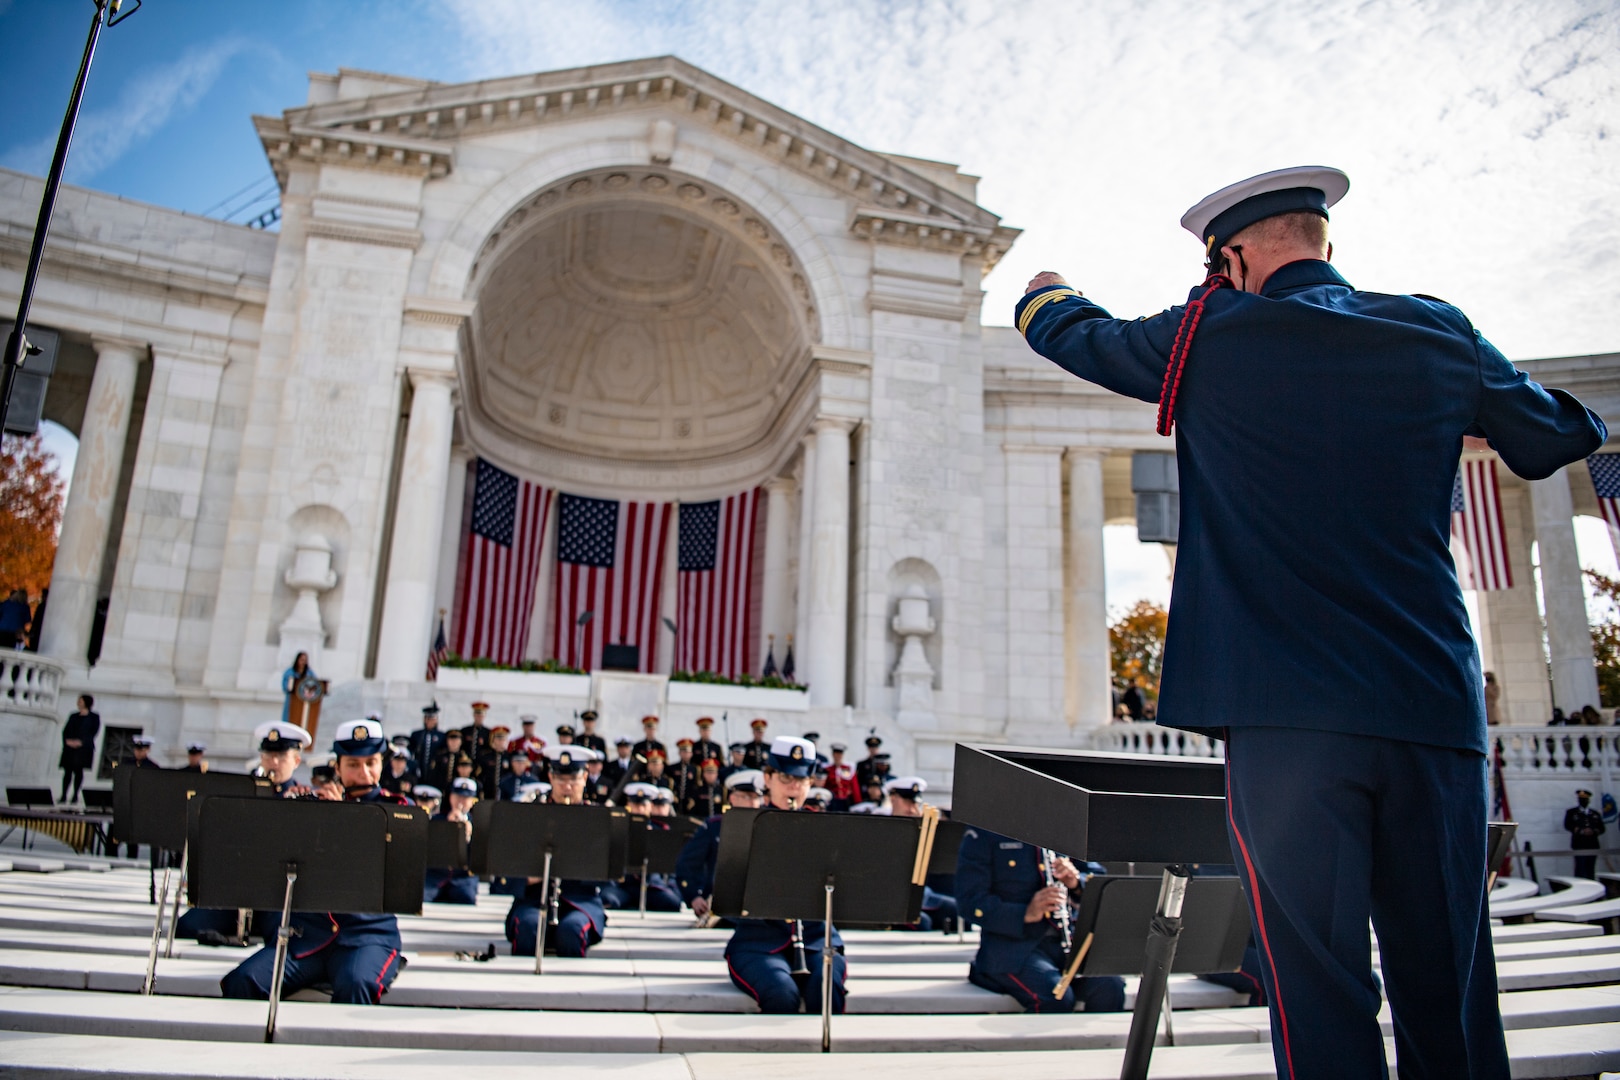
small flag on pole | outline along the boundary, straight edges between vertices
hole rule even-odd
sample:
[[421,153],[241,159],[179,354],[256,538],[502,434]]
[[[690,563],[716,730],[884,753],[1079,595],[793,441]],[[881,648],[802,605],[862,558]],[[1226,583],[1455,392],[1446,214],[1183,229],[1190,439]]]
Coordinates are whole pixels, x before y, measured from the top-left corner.
[[447,657],[449,652],[444,620],[445,610],[440,608],[437,626],[437,633],[429,654],[426,667],[426,681],[436,681],[440,665]]

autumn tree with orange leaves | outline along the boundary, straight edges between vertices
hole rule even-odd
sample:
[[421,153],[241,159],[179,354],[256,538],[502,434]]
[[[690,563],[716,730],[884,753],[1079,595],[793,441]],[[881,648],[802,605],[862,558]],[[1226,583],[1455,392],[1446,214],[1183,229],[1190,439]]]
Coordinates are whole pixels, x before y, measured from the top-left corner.
[[0,446],[0,588],[6,593],[18,588],[26,589],[31,601],[36,601],[50,580],[62,510],[63,485],[54,456],[45,450],[38,434],[29,437],[5,436]]
[[1113,676],[1117,685],[1124,687],[1134,683],[1140,687],[1145,698],[1153,701],[1158,695],[1168,615],[1165,608],[1144,599],[1139,601],[1109,626],[1109,636]]

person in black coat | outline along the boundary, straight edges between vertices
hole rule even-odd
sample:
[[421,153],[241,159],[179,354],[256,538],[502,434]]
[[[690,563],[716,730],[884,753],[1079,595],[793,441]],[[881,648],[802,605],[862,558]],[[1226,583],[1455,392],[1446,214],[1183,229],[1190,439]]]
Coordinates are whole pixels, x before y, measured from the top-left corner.
[[84,770],[94,765],[95,741],[100,729],[99,715],[93,711],[93,696],[83,695],[77,699],[77,712],[69,715],[62,733],[62,748],[59,765],[63,773],[62,789],[59,802],[66,803],[79,798],[82,789]]

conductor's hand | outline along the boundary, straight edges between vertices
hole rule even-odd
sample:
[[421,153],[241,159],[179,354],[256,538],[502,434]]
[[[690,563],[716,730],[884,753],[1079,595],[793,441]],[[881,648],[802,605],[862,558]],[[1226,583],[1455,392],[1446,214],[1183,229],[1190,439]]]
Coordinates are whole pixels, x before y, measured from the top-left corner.
[[1041,289],[1056,285],[1066,285],[1070,284],[1060,274],[1050,271],[1043,271],[1030,280],[1026,288],[1026,294]]
[[1043,888],[1034,894],[1026,909],[1024,919],[1025,923],[1035,923],[1060,909],[1067,899],[1066,889],[1061,884]]
[[705,918],[708,914],[710,910],[710,904],[707,898],[701,897],[697,897],[692,900],[690,905],[695,915],[699,918]]

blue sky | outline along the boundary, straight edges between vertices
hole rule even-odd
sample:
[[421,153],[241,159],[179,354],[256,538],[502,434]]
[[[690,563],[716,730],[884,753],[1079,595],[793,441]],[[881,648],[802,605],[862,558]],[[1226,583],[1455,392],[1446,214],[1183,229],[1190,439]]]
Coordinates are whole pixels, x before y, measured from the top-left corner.
[[[1511,358],[1620,351],[1620,222],[1614,191],[1620,171],[1620,10],[1609,0],[1224,0],[1072,0],[1068,4],[1016,5],[1000,0],[852,0],[784,5],[745,0],[568,0],[292,0],[260,5],[210,0],[147,0],[139,12],[103,37],[68,173],[72,182],[195,213],[237,209],[236,221],[272,203],[267,166],[248,117],[302,104],[308,71],[356,67],[453,82],[672,52],[869,148],[953,161],[983,178],[980,201],[1026,233],[986,283],[985,322],[1005,325],[1024,281],[1040,269],[1060,269],[1118,315],[1137,316],[1179,301],[1199,276],[1197,243],[1176,226],[1182,210],[1210,191],[1252,173],[1291,164],[1335,164],[1351,173],[1352,191],[1333,216],[1337,264],[1360,288],[1433,293],[1459,304]],[[44,171],[89,23],[90,0],[0,0],[0,41],[8,42],[6,108],[0,111],[0,166]],[[1167,569],[1144,557],[1127,591],[1154,590]]]

